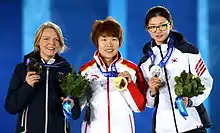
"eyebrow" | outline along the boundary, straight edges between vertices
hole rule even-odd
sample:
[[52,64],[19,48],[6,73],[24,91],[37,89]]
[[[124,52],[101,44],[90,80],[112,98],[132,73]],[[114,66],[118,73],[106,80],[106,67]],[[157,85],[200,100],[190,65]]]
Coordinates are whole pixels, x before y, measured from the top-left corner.
[[[47,37],[51,38],[51,36],[42,35],[42,37]],[[57,36],[53,37],[56,38],[60,38]]]
[[[160,22],[159,25],[169,23],[167,22]],[[158,25],[156,24],[148,24],[154,26],[154,25]]]

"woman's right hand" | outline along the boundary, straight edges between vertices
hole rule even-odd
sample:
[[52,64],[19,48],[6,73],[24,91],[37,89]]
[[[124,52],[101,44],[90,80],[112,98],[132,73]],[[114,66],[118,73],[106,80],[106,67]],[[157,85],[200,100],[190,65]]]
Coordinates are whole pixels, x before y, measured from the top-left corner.
[[161,82],[160,78],[156,77],[151,78],[148,82],[148,84],[150,88],[150,95],[153,96],[159,91],[160,86]]
[[40,77],[41,76],[35,73],[37,72],[27,72],[26,79],[26,81],[30,86],[34,87],[34,84],[38,82],[39,82]]

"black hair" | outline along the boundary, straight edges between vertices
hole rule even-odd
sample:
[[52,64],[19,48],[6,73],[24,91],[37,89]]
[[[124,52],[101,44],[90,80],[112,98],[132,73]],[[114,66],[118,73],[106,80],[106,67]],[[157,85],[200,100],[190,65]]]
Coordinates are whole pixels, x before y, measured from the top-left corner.
[[173,26],[173,21],[170,13],[168,9],[162,6],[155,6],[151,8],[150,8],[147,13],[145,17],[145,29],[148,25],[149,21],[152,17],[160,16],[166,18]]

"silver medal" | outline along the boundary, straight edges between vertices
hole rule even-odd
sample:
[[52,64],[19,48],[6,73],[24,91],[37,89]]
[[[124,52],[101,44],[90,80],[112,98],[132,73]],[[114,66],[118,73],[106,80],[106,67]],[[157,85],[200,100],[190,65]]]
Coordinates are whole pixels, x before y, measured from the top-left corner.
[[156,65],[155,65],[151,67],[150,70],[151,73],[153,77],[161,77],[162,73],[162,68],[160,66]]

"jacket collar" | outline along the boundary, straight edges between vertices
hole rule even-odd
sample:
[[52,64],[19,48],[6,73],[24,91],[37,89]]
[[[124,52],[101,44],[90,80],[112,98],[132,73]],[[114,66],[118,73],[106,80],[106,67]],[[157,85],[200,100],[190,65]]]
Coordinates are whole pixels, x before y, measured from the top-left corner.
[[[42,61],[41,55],[40,57],[40,52],[38,51],[33,51],[24,56],[24,61],[26,65],[26,63],[28,58],[33,58],[39,62],[42,62],[44,65],[45,63],[46,62]],[[52,61],[51,59],[51,63],[48,64],[54,64],[54,65],[58,64],[60,66],[64,65],[68,65],[70,64],[66,61],[67,60],[62,57],[58,55],[60,54],[56,53],[55,57]]]
[[[108,69],[105,64],[101,57],[99,52],[97,50],[94,54],[94,56],[93,56],[97,64],[99,65],[106,70]],[[110,64],[109,68],[118,61],[120,61],[122,58],[120,53],[119,50],[117,54],[115,58],[114,56],[114,59],[112,63]]]
[[[172,34],[174,43],[174,47],[178,45],[182,45],[182,44],[187,42],[184,38],[182,34],[176,31],[173,30],[169,33]],[[147,54],[149,49],[152,49],[150,48],[156,46],[156,44],[154,40],[149,41],[151,42],[146,43],[142,50],[143,54],[147,55],[145,54]],[[168,38],[164,41],[166,42]],[[152,47],[151,45],[152,42]]]

